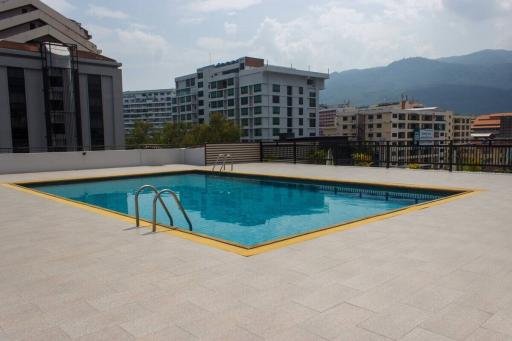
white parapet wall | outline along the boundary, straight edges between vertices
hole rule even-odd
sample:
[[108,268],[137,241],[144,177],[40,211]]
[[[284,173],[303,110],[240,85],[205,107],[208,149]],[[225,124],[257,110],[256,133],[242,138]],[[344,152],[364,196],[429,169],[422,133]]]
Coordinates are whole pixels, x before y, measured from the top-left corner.
[[141,166],[151,166],[173,164],[205,165],[205,154],[204,147],[192,148],[154,149],[117,150],[105,151],[67,152],[25,153],[12,153],[0,154],[0,174],[19,173],[87,169]]

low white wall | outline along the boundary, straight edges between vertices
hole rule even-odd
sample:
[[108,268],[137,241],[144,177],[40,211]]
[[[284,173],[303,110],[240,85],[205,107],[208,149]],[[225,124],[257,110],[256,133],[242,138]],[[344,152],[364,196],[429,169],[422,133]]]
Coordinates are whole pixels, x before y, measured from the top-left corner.
[[0,154],[0,174],[67,170],[140,166],[162,165],[169,164],[181,164],[204,165],[204,148],[193,148],[189,149],[179,148],[174,149],[151,149],[129,150],[98,151],[76,152],[29,153],[14,153]]

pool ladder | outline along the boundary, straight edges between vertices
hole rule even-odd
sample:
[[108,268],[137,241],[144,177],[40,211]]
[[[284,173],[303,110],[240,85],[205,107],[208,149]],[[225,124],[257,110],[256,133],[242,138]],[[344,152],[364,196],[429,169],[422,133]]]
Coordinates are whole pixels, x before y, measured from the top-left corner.
[[152,232],[156,232],[156,219],[157,201],[159,201],[163,208],[169,219],[170,224],[171,228],[174,224],[172,216],[167,206],[162,198],[162,194],[170,194],[173,198],[181,212],[185,218],[188,224],[190,232],[192,229],[192,224],[176,193],[169,189],[164,189],[158,192],[157,188],[151,185],[142,185],[137,191],[135,195],[135,203],[136,225],[137,228],[140,227],[139,197],[142,192],[147,189],[151,189],[155,194],[152,205]]
[[230,154],[218,154],[217,158],[212,168],[212,171],[215,171],[215,169],[219,164],[220,168],[218,171],[221,172],[226,170],[226,163],[229,163],[230,165],[230,170],[233,171],[233,162],[232,158]]

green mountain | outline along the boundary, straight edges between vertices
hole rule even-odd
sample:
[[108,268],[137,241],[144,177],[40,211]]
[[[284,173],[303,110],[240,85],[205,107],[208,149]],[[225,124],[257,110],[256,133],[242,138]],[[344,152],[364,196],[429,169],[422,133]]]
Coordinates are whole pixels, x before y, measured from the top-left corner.
[[349,101],[355,105],[367,105],[384,102],[398,101],[402,94],[431,106],[437,106],[452,110],[458,113],[471,114],[477,114],[497,112],[512,112],[512,51],[500,50],[484,50],[467,55],[442,58],[435,60],[419,57],[409,58],[394,62],[384,67],[343,71],[332,73],[321,96],[321,102],[325,104],[337,104]]

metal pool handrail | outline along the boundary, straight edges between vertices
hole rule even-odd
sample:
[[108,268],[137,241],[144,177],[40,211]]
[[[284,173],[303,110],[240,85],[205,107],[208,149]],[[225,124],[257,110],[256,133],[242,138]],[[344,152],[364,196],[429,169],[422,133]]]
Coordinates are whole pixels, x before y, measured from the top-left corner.
[[[167,209],[161,197],[162,194],[168,193],[172,196],[178,207],[187,221],[187,222],[189,226],[189,230],[192,231],[192,224],[178,197],[175,192],[169,189],[164,189],[158,192],[153,200],[153,218],[152,220],[153,232],[156,232],[156,205],[157,199],[159,199],[165,209],[168,210]],[[173,225],[171,222],[171,226]]]
[[219,154],[218,153],[217,158],[212,168],[212,171],[215,171],[216,166],[219,165],[220,167],[219,172],[225,171],[226,169],[226,165],[227,161],[229,163],[231,167],[231,171],[233,171],[233,162],[232,158],[230,154]]
[[[139,204],[139,197],[140,193],[146,189],[151,189],[157,196],[159,192],[156,187],[151,185],[142,185],[137,191],[135,195],[135,205],[136,223],[136,227],[140,227],[140,223]],[[168,209],[162,199],[160,197],[160,201],[166,213],[169,218],[171,227],[173,224],[173,220],[171,215]],[[157,197],[156,195],[155,198]]]

